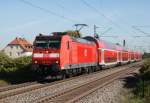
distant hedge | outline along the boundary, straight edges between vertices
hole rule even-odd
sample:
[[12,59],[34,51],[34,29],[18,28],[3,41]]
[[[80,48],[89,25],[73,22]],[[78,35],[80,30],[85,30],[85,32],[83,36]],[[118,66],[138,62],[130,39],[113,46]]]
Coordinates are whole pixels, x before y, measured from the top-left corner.
[[142,57],[143,59],[148,58],[150,58],[150,53],[143,52],[145,53],[142,55]]
[[[134,101],[131,103],[149,103],[150,99],[150,58],[148,58],[144,60],[144,63],[141,69],[140,68],[140,73],[138,77],[138,82],[137,82],[133,91],[134,95],[135,95],[133,99],[132,97],[132,101]],[[139,101],[141,102],[137,102],[137,100]]]
[[30,65],[31,61],[31,57],[21,57],[14,59],[10,58],[6,55],[4,53],[0,52],[0,72],[6,72],[4,73],[12,72],[16,71],[16,70],[25,68],[26,66]]
[[148,58],[144,60],[144,63],[141,69],[140,70],[141,73],[146,73],[144,72],[150,71],[150,58]]

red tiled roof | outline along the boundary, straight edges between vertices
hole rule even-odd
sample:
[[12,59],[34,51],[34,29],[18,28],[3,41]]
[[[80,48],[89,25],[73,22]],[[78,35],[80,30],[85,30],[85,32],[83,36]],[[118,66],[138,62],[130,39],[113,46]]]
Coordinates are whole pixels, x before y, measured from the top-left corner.
[[32,51],[32,44],[30,43],[25,39],[23,38],[19,38],[17,37],[7,45],[20,45],[25,51],[30,52]]

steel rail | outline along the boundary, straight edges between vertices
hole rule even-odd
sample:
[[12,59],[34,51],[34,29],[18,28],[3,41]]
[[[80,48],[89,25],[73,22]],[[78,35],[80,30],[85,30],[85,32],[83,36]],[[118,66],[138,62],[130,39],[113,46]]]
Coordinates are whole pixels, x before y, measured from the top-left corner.
[[[46,96],[36,100],[35,100],[30,103],[44,103],[55,102],[59,103],[57,102],[66,103],[68,100],[69,102],[74,101],[74,98],[86,92],[87,91],[91,90],[92,88],[98,85],[99,86],[98,88],[102,87],[110,83],[115,80],[122,75],[128,73],[132,72],[132,71],[136,69],[131,69],[131,67],[129,67],[123,70],[118,71],[114,73],[108,75],[104,77],[96,79],[86,83],[83,83],[83,84],[72,87],[60,92],[55,93],[52,95]],[[138,67],[133,65],[132,68],[136,68]],[[139,68],[139,65],[138,66]]]

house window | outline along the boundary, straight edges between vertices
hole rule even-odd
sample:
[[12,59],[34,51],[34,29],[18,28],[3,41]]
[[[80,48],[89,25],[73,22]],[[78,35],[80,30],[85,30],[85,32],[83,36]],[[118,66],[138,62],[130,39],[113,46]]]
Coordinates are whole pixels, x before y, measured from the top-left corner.
[[20,52],[16,53],[19,55],[17,56],[20,56]]
[[19,47],[17,44],[16,48],[18,49]]
[[12,52],[10,52],[9,55],[12,56]]
[[13,46],[11,46],[11,49],[13,49]]

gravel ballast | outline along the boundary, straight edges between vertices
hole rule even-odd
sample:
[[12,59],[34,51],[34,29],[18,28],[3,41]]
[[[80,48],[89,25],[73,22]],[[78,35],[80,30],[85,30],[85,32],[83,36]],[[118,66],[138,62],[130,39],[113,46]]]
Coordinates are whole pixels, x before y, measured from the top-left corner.
[[[120,79],[116,80],[113,82],[104,87],[100,88],[92,93],[82,98],[76,102],[74,103],[122,103],[122,99],[120,98],[124,98],[123,92],[129,91],[125,88],[124,89],[124,85],[125,83],[124,78],[131,76],[134,76],[131,74],[129,74]],[[137,70],[135,71],[133,72],[135,73],[139,73],[139,71]]]
[[[99,78],[104,77],[112,72],[120,70],[121,70],[125,67],[121,67],[117,70],[117,68],[115,71],[115,69],[111,71],[112,70],[107,71],[103,71],[103,72],[92,75],[87,76],[80,78],[69,81],[68,81],[54,85],[46,87],[36,90],[32,91],[17,95],[5,98],[6,99],[0,100],[0,103],[28,103],[34,100],[44,97],[48,95],[51,95],[57,92],[62,91],[68,88],[70,88],[76,85],[80,85],[80,84],[96,79],[94,78]],[[87,103],[117,103],[115,102],[111,102],[112,100],[112,98],[116,97],[119,92],[120,89],[118,88],[122,88],[122,82],[116,82],[118,83],[114,83],[114,87],[111,83],[111,86],[107,85],[109,86],[103,88],[103,90],[101,87],[100,91],[99,89],[95,95],[97,97],[91,96],[91,99],[88,98],[90,98],[89,96],[86,100],[82,100],[82,99],[78,102]],[[93,94],[96,92],[92,93]],[[88,102],[83,102],[86,101]],[[102,94],[99,94],[100,93]],[[105,101],[106,100],[108,101]]]
[[99,89],[85,97],[82,98],[78,101],[75,103],[119,103],[119,96],[120,92],[123,87],[123,82],[119,80],[118,80],[114,81],[114,82],[110,84],[105,87]]

